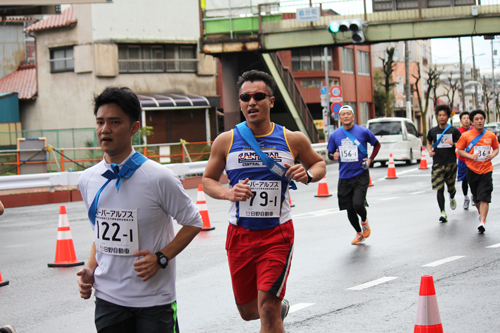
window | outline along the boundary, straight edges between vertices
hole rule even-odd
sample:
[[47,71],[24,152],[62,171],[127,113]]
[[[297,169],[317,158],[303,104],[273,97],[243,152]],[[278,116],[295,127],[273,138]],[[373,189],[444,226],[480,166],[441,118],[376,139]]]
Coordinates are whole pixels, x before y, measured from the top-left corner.
[[312,88],[321,87],[322,85],[322,80],[314,79],[310,79],[312,80],[302,80],[301,83],[301,87],[306,88]]
[[342,72],[345,73],[354,73],[353,58],[353,49],[346,48],[342,48],[341,50],[342,68]]
[[382,121],[380,122],[373,122],[369,124],[369,130],[375,135],[397,135],[402,134],[401,125],[401,121]]
[[413,124],[409,123],[410,122],[405,122],[407,130],[408,133],[413,135],[417,137],[418,137],[418,134],[416,129]]
[[360,102],[359,119],[359,124],[362,125],[366,125],[367,122],[369,117],[369,110],[368,103],[366,102]]
[[370,75],[370,68],[369,53],[367,52],[361,51],[357,51],[358,69],[358,74],[366,75]]
[[50,59],[49,61],[51,65],[51,73],[70,72],[74,71],[74,61],[73,46],[70,47],[53,49],[50,50]]
[[34,41],[26,41],[26,61],[30,63],[34,63],[35,61],[35,46]]
[[195,45],[140,45],[142,44],[132,45],[123,44],[119,46],[119,53],[118,57],[120,73],[158,72],[196,72],[198,59],[197,58]]
[[[292,71],[305,70],[303,71],[318,70],[324,70],[324,63],[325,59],[324,54],[324,48],[316,47],[317,48],[299,49],[292,50]],[[328,62],[328,68],[331,69],[332,67],[332,58],[331,49],[327,48],[328,52],[327,58]]]

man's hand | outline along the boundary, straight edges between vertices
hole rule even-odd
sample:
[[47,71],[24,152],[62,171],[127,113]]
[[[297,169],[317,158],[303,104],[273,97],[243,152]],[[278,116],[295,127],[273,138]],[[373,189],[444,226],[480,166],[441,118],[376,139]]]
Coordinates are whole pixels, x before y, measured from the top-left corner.
[[81,298],[85,299],[89,299],[92,293],[92,289],[94,281],[94,274],[92,270],[86,267],[80,269],[76,274],[79,278],[77,281],[80,294]]
[[339,160],[340,156],[340,154],[338,150],[338,148],[334,154],[334,158],[335,160]]
[[148,250],[141,250],[133,254],[134,257],[142,257],[142,258],[134,262],[134,269],[137,273],[136,275],[142,279],[142,281],[146,281],[154,277],[160,268],[160,266],[158,263],[156,254],[153,253]]
[[362,168],[364,169],[368,169],[370,166],[372,162],[372,160],[368,158],[364,158],[363,161],[366,162],[362,164]]
[[252,198],[254,195],[251,190],[250,186],[246,185],[248,183],[249,179],[250,178],[246,178],[245,180],[240,183],[236,184],[226,195],[226,199],[232,202],[245,201],[248,199]]
[[305,184],[307,184],[308,177],[306,171],[306,170],[301,164],[297,164],[292,166],[286,163],[284,165],[288,170],[285,175],[289,180],[293,180],[301,182]]
[[475,161],[477,161],[479,157],[479,154],[475,153],[473,154],[472,155],[471,159]]
[[496,155],[495,155],[492,153],[491,153],[486,156],[488,160],[492,160]]
[[443,142],[452,146],[453,146],[453,141],[449,139],[447,139]]
[[435,155],[435,152],[432,150],[429,151],[429,156],[432,157]]

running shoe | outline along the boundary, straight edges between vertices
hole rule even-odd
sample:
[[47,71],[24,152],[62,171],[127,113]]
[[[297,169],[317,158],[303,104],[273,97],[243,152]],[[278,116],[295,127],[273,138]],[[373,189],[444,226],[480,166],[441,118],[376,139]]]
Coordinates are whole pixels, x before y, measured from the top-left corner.
[[287,316],[290,308],[290,304],[288,300],[287,299],[283,299],[281,305],[281,318],[283,322],[284,320]]
[[7,326],[0,327],[0,333],[16,333],[16,330],[10,325],[5,325]]
[[469,208],[470,200],[468,196],[465,196],[464,198],[464,202],[463,206],[464,210],[468,210]]
[[439,221],[443,223],[448,222],[447,216],[444,210],[443,212],[442,210],[441,215],[439,219]]
[[356,245],[362,243],[364,240],[363,234],[361,233],[356,233],[356,237],[354,239],[351,243],[352,245]]
[[485,232],[485,224],[484,222],[480,222],[479,226],[478,227],[478,232],[482,234],[483,233]]
[[455,210],[457,205],[456,200],[455,198],[451,198],[451,195],[450,198],[450,208],[453,210]]
[[370,226],[369,225],[368,220],[367,218],[366,222],[361,222],[362,228],[362,232],[363,238],[368,238],[370,236],[371,232]]

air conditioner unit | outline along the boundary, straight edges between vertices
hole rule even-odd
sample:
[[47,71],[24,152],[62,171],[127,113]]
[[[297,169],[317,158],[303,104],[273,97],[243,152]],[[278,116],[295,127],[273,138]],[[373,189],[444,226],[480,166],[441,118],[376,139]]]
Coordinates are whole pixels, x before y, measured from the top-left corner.
[[399,107],[403,107],[404,106],[404,102],[402,101],[396,101],[396,105],[394,106]]

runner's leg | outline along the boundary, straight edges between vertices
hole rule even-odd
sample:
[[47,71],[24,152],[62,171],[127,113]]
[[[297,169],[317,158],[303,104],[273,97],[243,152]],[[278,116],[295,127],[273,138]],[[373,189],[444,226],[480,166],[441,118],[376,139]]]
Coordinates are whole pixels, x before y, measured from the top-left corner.
[[439,207],[441,212],[445,211],[445,204],[444,191],[444,187],[437,191],[437,199]]
[[[355,209],[353,208],[351,208],[347,210],[348,218],[351,224],[356,231],[356,232],[360,233],[361,231],[361,227],[360,227],[358,215]],[[366,213],[365,216],[366,218]]]

